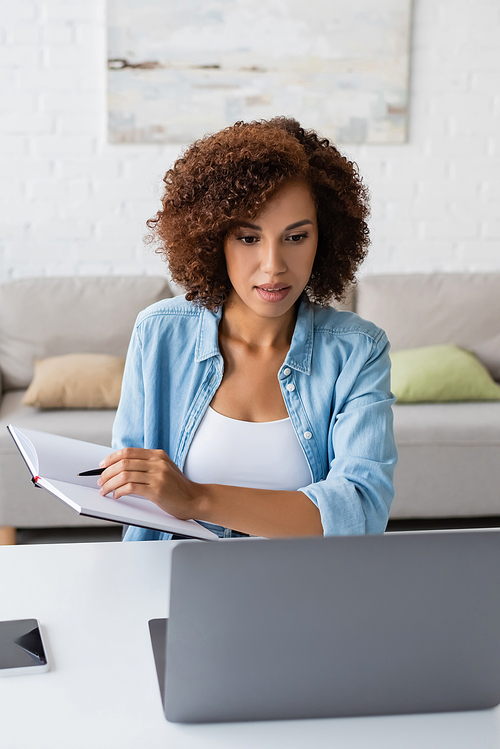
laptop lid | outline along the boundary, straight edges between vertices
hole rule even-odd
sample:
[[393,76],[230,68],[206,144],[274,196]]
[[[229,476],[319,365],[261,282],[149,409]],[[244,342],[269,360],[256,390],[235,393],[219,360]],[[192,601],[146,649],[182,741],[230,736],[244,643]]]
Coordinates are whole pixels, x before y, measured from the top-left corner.
[[500,530],[471,531],[269,540],[247,539],[217,543],[185,542],[173,549],[170,609],[166,653],[164,709],[167,719],[178,723],[330,717],[463,710],[488,708],[500,703]]

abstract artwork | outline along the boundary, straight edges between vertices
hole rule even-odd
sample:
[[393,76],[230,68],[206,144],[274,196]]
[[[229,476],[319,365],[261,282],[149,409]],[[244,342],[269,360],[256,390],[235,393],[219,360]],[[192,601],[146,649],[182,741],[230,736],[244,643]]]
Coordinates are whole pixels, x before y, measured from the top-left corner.
[[108,0],[108,102],[109,140],[113,143],[161,143],[184,144],[240,120],[247,121],[281,115],[296,117],[302,124],[339,143],[402,143],[406,141],[407,123],[411,0],[251,0]]

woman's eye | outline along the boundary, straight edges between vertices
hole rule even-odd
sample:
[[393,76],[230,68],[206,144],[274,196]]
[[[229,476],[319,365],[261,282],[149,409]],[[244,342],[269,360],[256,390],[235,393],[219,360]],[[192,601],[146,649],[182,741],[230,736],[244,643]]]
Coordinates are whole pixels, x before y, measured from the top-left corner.
[[257,242],[257,238],[253,236],[244,236],[237,238],[245,244],[253,244],[256,240]]
[[294,235],[290,235],[287,239],[291,241],[292,243],[296,243],[303,239],[307,237],[307,234],[296,234]]

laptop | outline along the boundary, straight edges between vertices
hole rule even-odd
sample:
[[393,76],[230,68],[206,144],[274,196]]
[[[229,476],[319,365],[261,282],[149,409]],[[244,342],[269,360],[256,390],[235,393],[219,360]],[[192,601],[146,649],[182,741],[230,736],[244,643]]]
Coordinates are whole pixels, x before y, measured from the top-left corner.
[[490,709],[500,702],[500,529],[470,531],[395,533],[376,536],[281,539],[237,539],[214,544],[187,540],[173,549],[169,620],[151,620],[150,631],[165,715],[168,721],[190,723],[267,720]]

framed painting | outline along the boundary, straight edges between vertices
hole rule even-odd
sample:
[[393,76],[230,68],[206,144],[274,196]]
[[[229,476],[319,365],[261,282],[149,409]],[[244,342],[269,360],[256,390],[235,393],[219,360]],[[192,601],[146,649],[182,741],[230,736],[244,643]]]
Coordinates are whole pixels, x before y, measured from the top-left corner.
[[304,127],[311,127],[338,143],[401,143],[406,141],[407,127],[411,0],[352,0],[348,4],[340,0],[252,0],[128,0],[108,0],[108,101],[109,141],[115,143],[188,143],[208,132],[216,131],[238,120],[247,121],[281,115],[296,117]]

